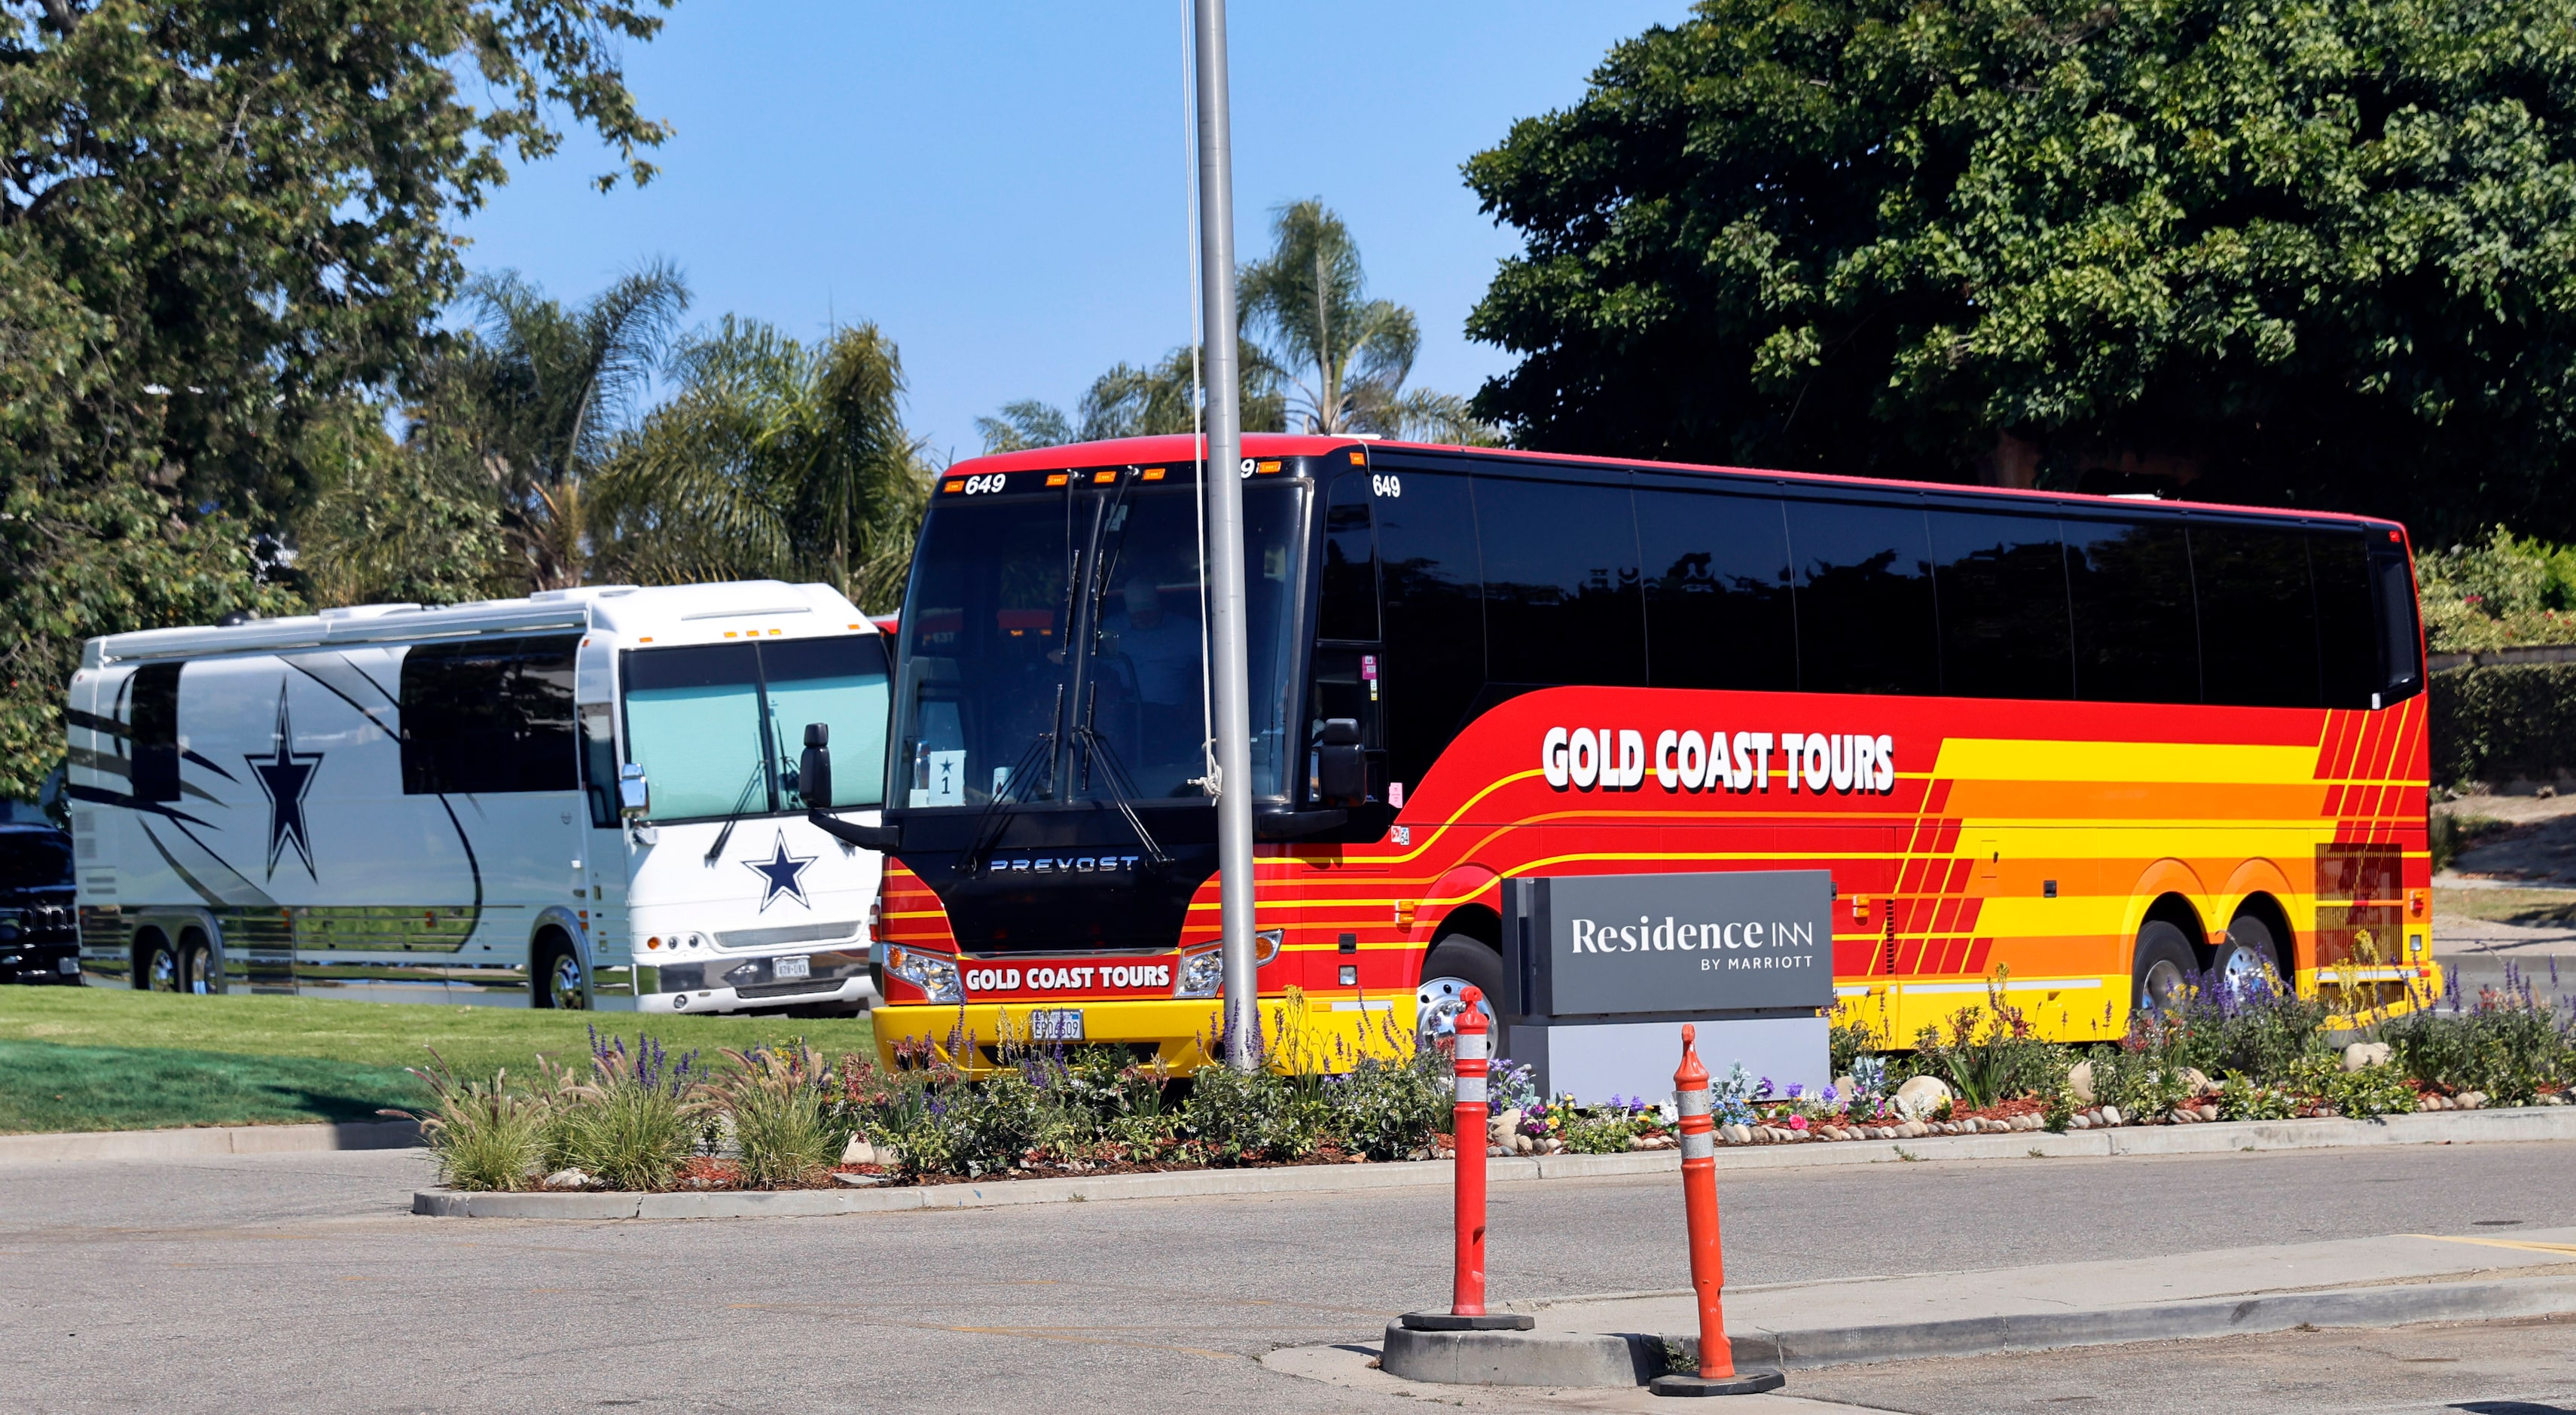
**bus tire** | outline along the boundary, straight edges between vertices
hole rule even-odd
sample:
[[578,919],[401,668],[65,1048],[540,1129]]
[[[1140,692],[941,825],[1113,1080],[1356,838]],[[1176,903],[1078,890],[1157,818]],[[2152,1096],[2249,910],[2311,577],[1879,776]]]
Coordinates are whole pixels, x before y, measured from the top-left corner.
[[1496,1010],[1491,1000],[1500,991],[1503,979],[1502,959],[1496,950],[1469,935],[1453,934],[1441,937],[1426,954],[1417,995],[1417,1040],[1428,1043],[1454,1034],[1456,1017],[1464,1010],[1463,992],[1471,986],[1481,991],[1480,1009],[1491,1021]]
[[180,990],[199,995],[220,994],[224,983],[216,953],[207,937],[200,930],[190,929],[182,933],[179,951],[181,970],[179,981]]
[[2233,986],[2256,977],[2269,976],[2277,982],[2286,976],[2279,947],[2267,922],[2254,914],[2242,914],[2231,923],[2226,937],[2218,947],[2212,973],[2213,981]]
[[148,932],[138,946],[135,963],[134,986],[137,990],[175,993],[181,990],[181,974],[178,956],[164,936],[156,930]]
[[2198,969],[2198,960],[2183,929],[2165,920],[2150,920],[2140,931],[2133,964],[2133,1007],[2142,1012],[2178,1008]]
[[535,952],[536,963],[532,971],[532,1003],[535,1007],[564,1010],[588,1010],[590,998],[587,976],[577,951],[568,939],[558,933],[550,931],[541,937]]

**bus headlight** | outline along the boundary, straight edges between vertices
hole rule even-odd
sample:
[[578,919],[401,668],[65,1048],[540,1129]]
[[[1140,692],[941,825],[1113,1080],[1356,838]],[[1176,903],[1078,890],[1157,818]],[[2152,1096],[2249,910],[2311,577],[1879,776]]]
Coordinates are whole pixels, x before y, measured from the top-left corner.
[[947,958],[899,947],[888,947],[886,954],[886,972],[923,990],[930,1003],[961,1003],[964,999],[960,974],[954,962]]
[[[1183,956],[1180,977],[1173,996],[1178,999],[1213,998],[1221,992],[1223,977],[1222,947],[1207,947]],[[1277,957],[1284,943],[1284,929],[1274,928],[1256,931],[1255,970]]]

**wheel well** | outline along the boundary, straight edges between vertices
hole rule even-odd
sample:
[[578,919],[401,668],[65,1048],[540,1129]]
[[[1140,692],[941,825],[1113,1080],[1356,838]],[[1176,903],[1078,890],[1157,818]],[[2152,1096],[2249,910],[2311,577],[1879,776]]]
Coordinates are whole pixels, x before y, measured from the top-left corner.
[[2299,967],[2299,941],[2286,916],[2286,911],[2276,898],[2267,893],[2258,892],[2248,896],[2235,910],[2235,917],[2252,916],[2261,920],[2271,931],[2283,954],[2281,962],[2285,971],[2295,975]]
[[149,990],[148,962],[152,949],[157,946],[167,946],[167,938],[159,928],[147,925],[137,929],[130,944],[129,951],[131,971],[129,975],[130,987],[139,990]]
[[568,931],[558,924],[549,923],[538,930],[531,944],[531,969],[559,948],[572,952],[578,957],[578,952]]
[[[2171,923],[2182,931],[2193,949],[2200,968],[2207,969],[2215,962],[2215,951],[2208,941],[2208,935],[2195,908],[2181,895],[2168,893],[2159,897],[2150,904],[2141,922],[2141,932],[2146,923],[2160,921]],[[2133,937],[2133,953],[2137,943]]]
[[1501,948],[1502,934],[1501,920],[1494,911],[1482,905],[1471,904],[1459,907],[1444,918],[1433,936],[1435,942],[1441,937],[1458,934],[1474,938],[1499,952]]
[[177,945],[183,952],[193,944],[212,944],[209,935],[200,927],[191,926],[182,930]]

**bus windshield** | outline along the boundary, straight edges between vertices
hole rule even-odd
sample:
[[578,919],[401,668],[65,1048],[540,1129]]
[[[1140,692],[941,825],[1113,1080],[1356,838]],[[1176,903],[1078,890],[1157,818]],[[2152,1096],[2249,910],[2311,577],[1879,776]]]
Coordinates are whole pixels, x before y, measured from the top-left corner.
[[800,759],[805,724],[826,723],[834,763],[832,808],[871,807],[880,804],[888,689],[882,644],[873,634],[642,649],[625,654],[624,683],[629,760],[644,769],[649,785],[650,821],[664,822],[799,809],[779,778]]
[[[894,780],[896,800],[914,807],[981,806],[1001,795],[1014,800],[1098,800],[1203,796],[1203,620],[1195,488],[1182,484],[939,505],[926,519],[903,623],[907,639]],[[1286,793],[1296,572],[1303,520],[1302,487],[1275,482],[1244,488],[1254,795],[1277,797]]]

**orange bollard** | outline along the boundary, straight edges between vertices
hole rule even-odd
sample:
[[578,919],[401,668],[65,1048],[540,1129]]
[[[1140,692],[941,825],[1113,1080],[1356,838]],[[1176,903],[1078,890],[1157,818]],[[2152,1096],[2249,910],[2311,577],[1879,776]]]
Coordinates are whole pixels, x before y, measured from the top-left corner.
[[1739,1372],[1734,1364],[1722,1314],[1723,1252],[1714,1173],[1715,1136],[1709,1075],[1695,1053],[1695,1027],[1685,1023],[1682,1029],[1682,1058],[1675,1076],[1675,1103],[1679,1116],[1682,1174],[1692,1278],[1698,1302],[1700,1363],[1697,1375],[1674,1373],[1654,1377],[1649,1388],[1658,1396],[1712,1396],[1756,1393],[1780,1388],[1786,1381],[1778,1370]]
[[1468,986],[1460,996],[1464,1007],[1455,1024],[1453,1132],[1455,1162],[1453,1304],[1449,1313],[1406,1313],[1401,1324],[1412,1330],[1529,1330],[1534,1319],[1522,1314],[1489,1314],[1485,1307],[1486,1180],[1489,1121],[1490,1022],[1481,1008],[1481,990]]

